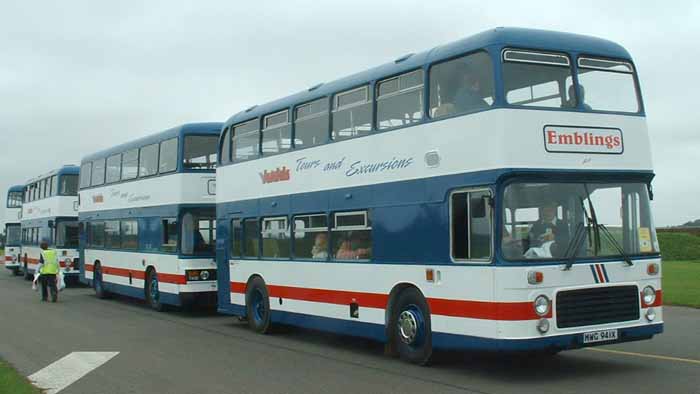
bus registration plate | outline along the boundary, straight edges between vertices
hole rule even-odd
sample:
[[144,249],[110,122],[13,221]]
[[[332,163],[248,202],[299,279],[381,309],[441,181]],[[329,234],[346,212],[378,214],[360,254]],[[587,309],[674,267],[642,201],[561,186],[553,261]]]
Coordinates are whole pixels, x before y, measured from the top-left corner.
[[588,343],[593,343],[600,342],[618,340],[618,330],[614,329],[615,330],[605,330],[589,332],[583,334],[583,343],[587,344]]

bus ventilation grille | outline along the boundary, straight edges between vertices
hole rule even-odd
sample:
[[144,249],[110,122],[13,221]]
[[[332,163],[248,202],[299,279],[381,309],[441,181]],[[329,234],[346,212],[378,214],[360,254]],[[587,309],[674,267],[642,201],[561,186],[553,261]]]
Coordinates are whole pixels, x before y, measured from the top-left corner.
[[639,294],[637,286],[618,286],[614,287],[602,287],[558,292],[556,299],[557,327],[562,328],[577,327],[636,320],[640,318],[640,309]]

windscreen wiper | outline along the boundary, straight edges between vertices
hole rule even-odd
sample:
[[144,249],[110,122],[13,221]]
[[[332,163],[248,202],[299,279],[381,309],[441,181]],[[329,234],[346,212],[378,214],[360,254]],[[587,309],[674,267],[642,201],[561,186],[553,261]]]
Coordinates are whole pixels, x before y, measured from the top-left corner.
[[618,242],[610,232],[604,224],[598,224],[598,226],[603,232],[603,233],[616,250],[623,258],[626,263],[630,266],[633,266],[634,264],[627,254],[624,251],[624,250]]
[[568,271],[573,265],[576,257],[576,253],[580,248],[580,246],[584,239],[584,231],[585,227],[582,221],[577,226],[575,231],[574,236],[567,247],[565,254],[567,261],[565,268]]
[[584,182],[584,187],[586,192],[590,210],[591,218],[593,225],[596,230],[594,236],[595,236],[594,241],[595,244],[594,253],[597,256],[600,249],[600,230],[603,230],[603,233],[616,250],[623,258],[626,263],[630,266],[634,265],[630,258],[627,255],[614,237],[610,232],[605,225],[598,223],[597,219],[590,195],[586,184]]

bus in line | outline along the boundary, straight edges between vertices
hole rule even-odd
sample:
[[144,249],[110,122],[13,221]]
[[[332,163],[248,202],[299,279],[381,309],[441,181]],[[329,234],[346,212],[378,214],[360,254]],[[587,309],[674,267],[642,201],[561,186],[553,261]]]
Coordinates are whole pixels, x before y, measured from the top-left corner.
[[29,180],[24,187],[24,201],[22,205],[21,232],[22,242],[22,260],[24,276],[28,281],[32,278],[40,259],[40,246],[42,242],[46,242],[50,248],[56,249],[61,269],[67,282],[77,282],[78,278],[80,262],[78,255],[78,203],[77,199],[79,166],[67,165]]
[[18,185],[8,188],[5,212],[5,237],[4,256],[3,261],[6,268],[11,271],[13,275],[19,275],[21,267],[21,214],[23,199],[23,195],[24,185]]
[[82,281],[92,286],[100,299],[114,293],[146,300],[151,307],[159,311],[168,306],[188,306],[199,302],[216,304],[215,221],[215,172],[218,137],[221,127],[221,123],[194,123],[180,126],[86,156],[81,162],[80,179],[80,197],[81,259],[85,262],[81,272]]
[[219,312],[245,317],[253,330],[266,334],[272,324],[283,323],[386,341],[389,350],[411,363],[429,362],[433,348],[462,349],[527,350],[555,353],[561,350],[652,338],[663,331],[661,261],[650,208],[653,172],[643,101],[634,61],[623,47],[611,41],[574,34],[518,28],[497,28],[419,53],[402,56],[386,64],[239,112],[226,121],[221,132],[217,173],[217,241]]

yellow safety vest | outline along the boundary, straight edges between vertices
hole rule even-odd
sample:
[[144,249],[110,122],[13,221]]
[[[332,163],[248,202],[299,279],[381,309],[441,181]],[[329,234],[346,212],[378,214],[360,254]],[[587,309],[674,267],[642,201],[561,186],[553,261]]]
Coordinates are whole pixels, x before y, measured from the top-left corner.
[[40,271],[41,274],[57,274],[59,271],[59,266],[58,259],[56,251],[51,249],[48,249],[41,252],[43,259],[43,265]]

